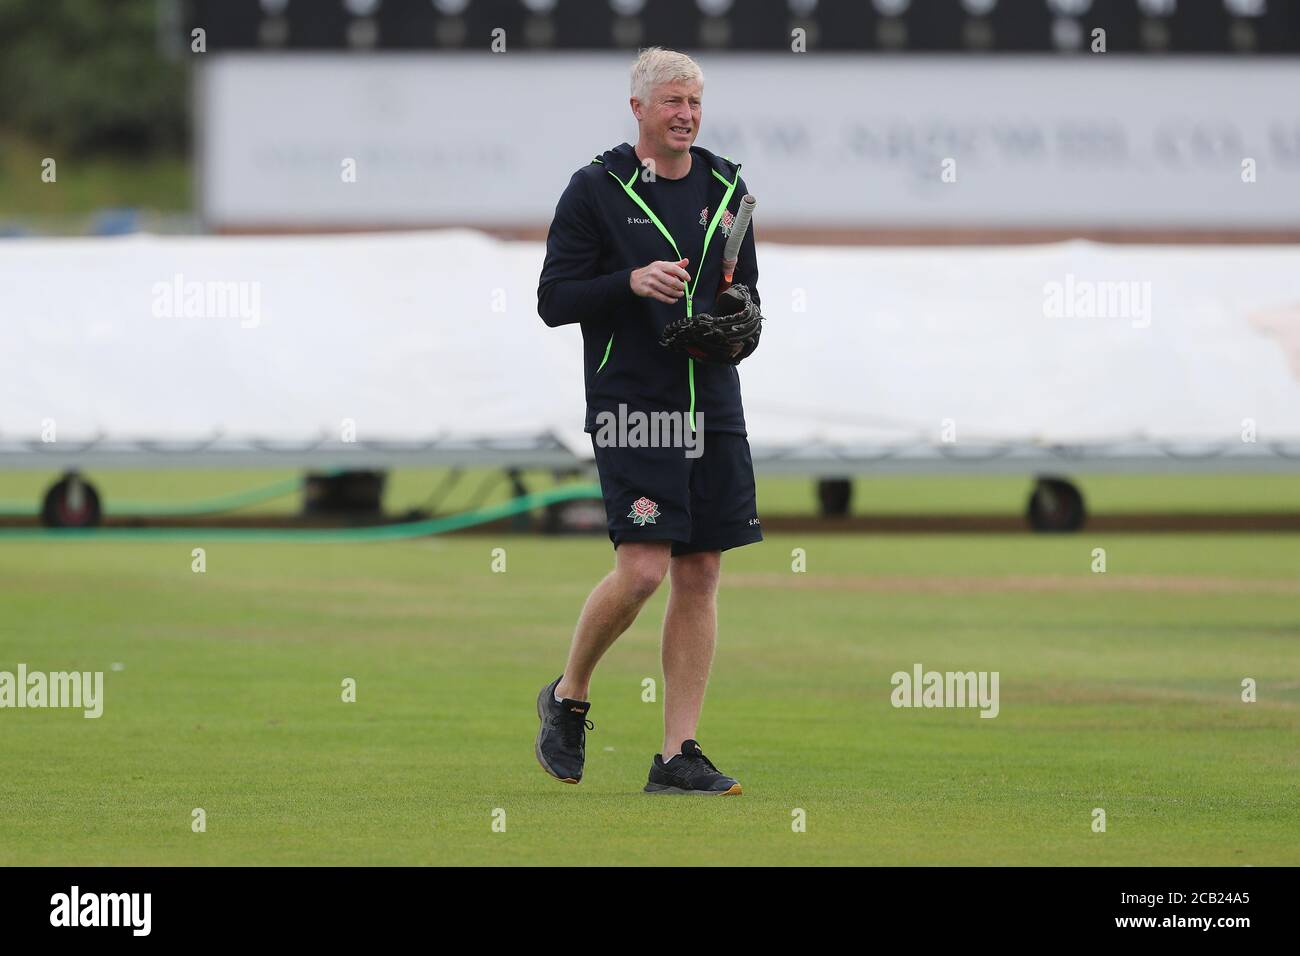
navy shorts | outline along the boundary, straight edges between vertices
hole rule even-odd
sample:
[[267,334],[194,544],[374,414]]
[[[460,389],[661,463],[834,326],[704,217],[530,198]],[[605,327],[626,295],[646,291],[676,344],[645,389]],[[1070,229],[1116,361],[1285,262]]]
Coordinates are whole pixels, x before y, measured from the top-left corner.
[[610,538],[616,548],[625,541],[672,540],[672,555],[725,550],[763,540],[757,512],[753,467],[747,437],[734,433],[705,433],[700,457],[688,459],[683,448],[601,447],[592,440],[606,510]]

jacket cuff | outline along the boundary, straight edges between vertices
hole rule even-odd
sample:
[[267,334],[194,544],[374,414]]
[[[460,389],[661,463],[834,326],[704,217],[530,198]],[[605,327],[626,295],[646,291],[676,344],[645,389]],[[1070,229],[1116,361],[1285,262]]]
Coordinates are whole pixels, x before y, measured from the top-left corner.
[[631,288],[630,278],[633,268],[628,268],[605,276],[608,283],[605,291],[607,304],[614,305],[625,304],[634,301],[637,297]]

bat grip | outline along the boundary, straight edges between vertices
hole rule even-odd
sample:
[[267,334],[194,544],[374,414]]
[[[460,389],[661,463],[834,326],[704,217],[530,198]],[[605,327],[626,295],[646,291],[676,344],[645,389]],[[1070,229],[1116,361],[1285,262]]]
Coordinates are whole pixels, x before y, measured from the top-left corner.
[[737,260],[723,260],[722,265],[722,277],[718,289],[718,294],[720,294],[730,287],[733,283],[734,274],[737,264]]

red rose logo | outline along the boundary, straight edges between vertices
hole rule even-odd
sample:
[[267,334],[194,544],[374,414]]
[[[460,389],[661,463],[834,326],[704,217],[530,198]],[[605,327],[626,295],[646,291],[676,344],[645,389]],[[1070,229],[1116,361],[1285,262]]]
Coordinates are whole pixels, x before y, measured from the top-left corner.
[[661,514],[655,502],[645,497],[641,497],[632,504],[631,510],[627,516],[638,526],[643,526],[648,523],[655,524],[655,520]]

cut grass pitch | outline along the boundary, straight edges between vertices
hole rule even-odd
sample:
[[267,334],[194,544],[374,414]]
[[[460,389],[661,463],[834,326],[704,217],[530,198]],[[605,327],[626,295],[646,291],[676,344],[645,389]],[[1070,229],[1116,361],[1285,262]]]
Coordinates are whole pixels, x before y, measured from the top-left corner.
[[[603,539],[452,538],[370,545],[208,543],[206,574],[192,574],[190,548],[206,546],[199,534],[192,543],[6,542],[0,537],[0,670],[104,670],[104,717],[87,721],[76,711],[0,710],[0,864],[1293,864],[1300,863],[1300,817],[1296,797],[1300,727],[1300,538],[1294,536],[858,537],[780,536],[725,556],[719,652],[699,737],[708,755],[745,785],[744,797],[712,800],[646,796],[639,792],[660,738],[660,705],[641,702],[643,678],[657,679],[662,591],[605,660],[595,680],[587,778],[576,788],[549,779],[533,759],[536,690],[558,673],[580,602],[612,560]],[[928,669],[1000,671],[1000,716],[981,720],[976,710],[893,709],[889,676],[918,662]],[[1107,548],[1107,574],[1089,572],[1094,547]],[[792,548],[807,549],[807,574],[790,572]],[[506,548],[507,573],[491,573],[492,547]],[[1244,677],[1258,681],[1258,703],[1240,701]],[[341,703],[340,683],[357,680],[357,703]],[[206,810],[207,832],[191,832],[192,809]],[[807,832],[791,832],[794,809],[807,811]],[[1095,807],[1106,810],[1107,832],[1091,831]],[[505,810],[506,833],[492,832],[494,809]]]

